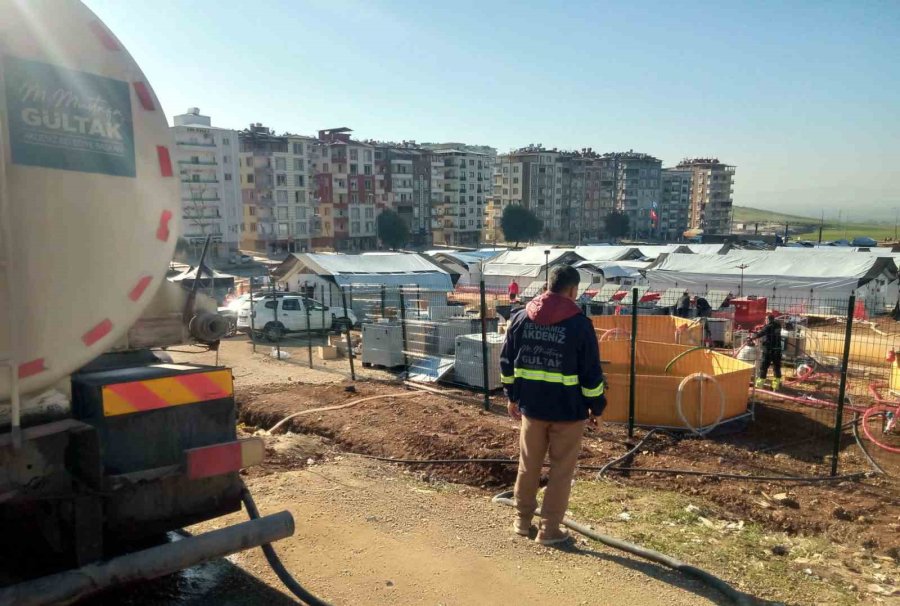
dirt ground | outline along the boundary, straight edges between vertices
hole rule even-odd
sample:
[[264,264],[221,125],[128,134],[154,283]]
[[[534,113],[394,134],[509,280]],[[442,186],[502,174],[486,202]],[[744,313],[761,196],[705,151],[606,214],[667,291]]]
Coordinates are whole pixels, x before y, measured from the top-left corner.
[[[597,603],[598,589],[646,585],[647,566],[590,545],[604,556],[556,566],[572,578],[563,582],[554,571],[554,559],[572,556],[509,540],[508,513],[488,504],[488,496],[513,482],[515,466],[498,464],[400,466],[361,460],[346,452],[401,458],[516,458],[517,426],[500,408],[484,413],[473,402],[424,392],[413,397],[379,398],[347,408],[298,416],[285,424],[289,434],[267,437],[267,463],[247,471],[248,481],[264,512],[286,507],[294,511],[299,533],[281,544],[295,561],[300,576],[335,602],[396,603],[493,603],[514,598],[516,603],[537,603],[555,595],[561,603]],[[610,474],[609,479],[594,481],[594,472],[582,471],[573,494],[572,509],[578,519],[703,566],[758,598],[796,604],[888,603],[899,598],[900,492],[895,482],[876,477],[832,483],[753,482],[667,474]],[[633,466],[764,475],[826,475],[829,447],[826,419],[816,410],[772,402],[757,406],[755,420],[740,431],[706,440],[676,440],[664,435],[653,436],[632,461]],[[264,355],[248,355],[249,343],[226,342],[218,360],[234,369],[243,432],[260,432],[294,411],[345,404],[364,397],[407,392],[403,386],[382,381],[347,382],[341,370],[311,369]],[[621,427],[603,426],[585,439],[580,464],[598,467],[627,450],[625,432]],[[625,589],[611,602],[653,604],[647,596],[677,603],[704,603],[699,590],[677,580],[637,595]],[[841,473],[868,470],[851,438],[841,445]],[[232,562],[270,582],[258,556],[251,552],[231,557]],[[475,580],[472,564],[485,559],[478,546],[504,546],[487,557],[491,567],[476,567],[483,583]],[[467,514],[453,512],[457,507],[497,526],[470,525]],[[212,363],[209,353],[176,359]],[[520,569],[509,566],[525,566],[529,584],[521,588]],[[422,507],[421,523],[404,513]],[[388,511],[391,523],[381,525],[378,511]],[[606,587],[601,579],[616,579]]]

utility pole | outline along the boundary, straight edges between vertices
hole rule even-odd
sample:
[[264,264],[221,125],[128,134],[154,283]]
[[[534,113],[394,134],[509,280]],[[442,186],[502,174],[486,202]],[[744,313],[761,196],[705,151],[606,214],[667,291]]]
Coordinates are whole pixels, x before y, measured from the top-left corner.
[[739,296],[741,297],[743,296],[744,274],[744,270],[750,266],[748,265],[743,263],[740,265],[735,267],[741,270],[741,278]]
[[824,208],[821,212],[820,224],[818,232],[818,245],[821,246],[823,233],[824,221]]

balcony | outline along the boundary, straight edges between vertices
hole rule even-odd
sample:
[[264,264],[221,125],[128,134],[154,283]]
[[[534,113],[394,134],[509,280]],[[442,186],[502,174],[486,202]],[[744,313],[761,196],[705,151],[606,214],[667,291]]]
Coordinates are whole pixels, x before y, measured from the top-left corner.
[[176,141],[177,146],[192,147],[203,147],[212,148],[216,147],[215,142],[210,142],[188,141]]
[[177,164],[184,166],[198,165],[201,166],[213,166],[217,165],[217,161],[202,161],[196,160],[198,161],[188,160],[179,160]]
[[221,201],[221,198],[217,197],[213,198],[193,197],[182,197],[182,201],[191,202],[214,202]]
[[209,183],[218,184],[220,180],[216,179],[201,179],[197,180],[187,179],[181,179],[182,183],[190,184],[195,183]]

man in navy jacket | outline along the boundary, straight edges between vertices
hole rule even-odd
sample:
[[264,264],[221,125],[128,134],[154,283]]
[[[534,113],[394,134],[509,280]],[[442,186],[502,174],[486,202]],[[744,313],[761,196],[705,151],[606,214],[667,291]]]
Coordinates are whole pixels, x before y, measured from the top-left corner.
[[528,536],[537,503],[536,499],[544,457],[549,450],[550,462],[549,479],[541,510],[541,524],[536,539],[539,544],[550,545],[566,541],[569,535],[560,528],[567,505],[586,420],[594,424],[606,405],[604,379],[600,364],[598,343],[592,324],[575,303],[580,277],[574,267],[557,267],[550,275],[549,290],[512,315],[500,359],[502,381],[509,401],[508,410],[511,417],[521,420],[519,465],[515,491],[518,516],[513,528],[519,535]]

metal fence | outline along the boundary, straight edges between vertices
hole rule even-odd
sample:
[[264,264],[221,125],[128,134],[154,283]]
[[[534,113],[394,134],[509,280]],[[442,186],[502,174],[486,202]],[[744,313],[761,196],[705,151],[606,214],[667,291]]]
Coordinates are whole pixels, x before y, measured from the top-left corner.
[[[720,360],[736,358],[755,365],[750,387],[744,382],[726,396],[742,399],[750,388],[750,411],[714,421],[715,426],[738,420],[756,430],[754,448],[771,451],[788,444],[803,443],[802,456],[813,466],[821,466],[836,475],[842,450],[856,438],[865,440],[878,461],[900,454],[900,442],[893,429],[900,405],[900,363],[895,353],[900,346],[899,310],[882,309],[850,296],[843,299],[793,298],[740,298],[726,292],[688,292],[672,289],[663,293],[649,293],[645,287],[618,291],[613,285],[598,292],[588,292],[579,300],[585,315],[594,318],[603,361],[617,351],[622,359],[609,362],[622,379],[617,397],[628,410],[622,417],[630,438],[636,426],[647,425],[634,411],[641,408],[642,384],[649,384],[670,370],[642,370],[641,342],[649,344],[649,351],[663,351],[662,343],[678,347],[675,358],[690,350],[714,351]],[[318,329],[267,338],[265,309],[254,319],[254,348],[262,342],[281,360],[283,348],[292,356],[290,362],[347,373],[351,378],[372,377],[375,371],[425,384],[438,383],[467,389],[487,408],[500,389],[499,360],[507,320],[515,305],[504,292],[481,288],[462,288],[450,293],[415,287],[358,284],[320,293],[304,290],[306,325]],[[771,313],[781,330],[780,355],[768,354],[755,337]],[[696,424],[684,416],[679,403],[677,409],[685,425],[704,435],[716,428],[704,423],[702,380]],[[680,395],[655,392],[653,406],[671,411]],[[772,382],[780,362],[781,381]],[[763,373],[764,358],[771,366]]]

